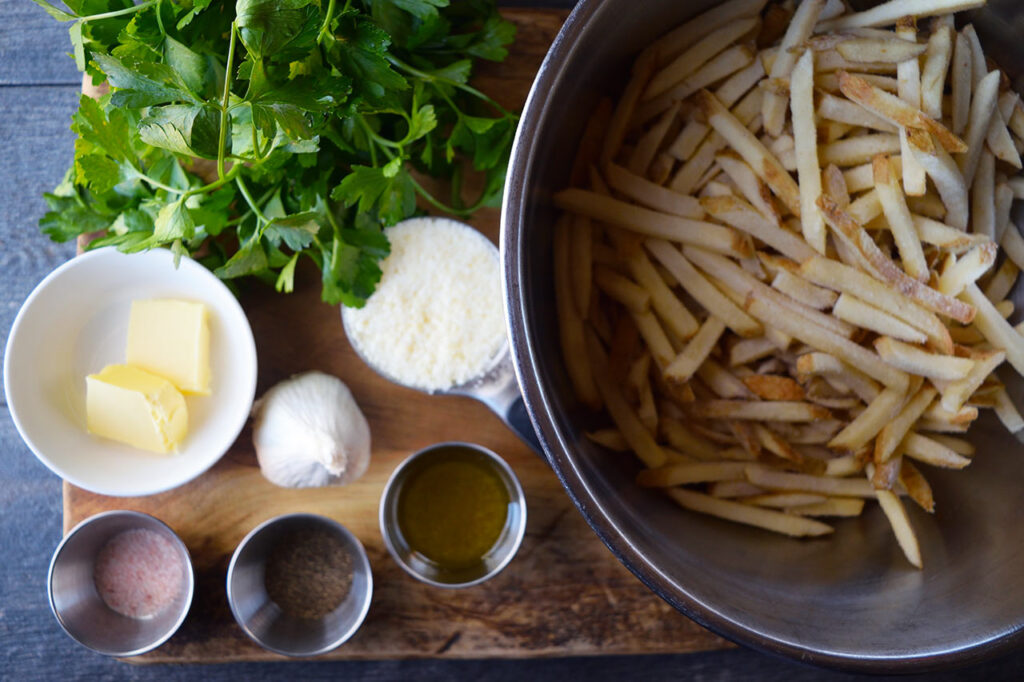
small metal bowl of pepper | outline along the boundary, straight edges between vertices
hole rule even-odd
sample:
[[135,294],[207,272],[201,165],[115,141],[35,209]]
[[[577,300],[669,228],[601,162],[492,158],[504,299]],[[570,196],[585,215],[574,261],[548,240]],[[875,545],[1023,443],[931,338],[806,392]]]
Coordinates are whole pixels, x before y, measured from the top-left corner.
[[413,454],[396,468],[385,487],[380,506],[380,526],[387,549],[400,567],[415,578],[437,587],[456,588],[476,585],[498,574],[514,557],[524,537],[526,524],[525,494],[514,472],[500,456],[481,446],[460,442],[445,442],[428,447]]
[[373,589],[372,571],[364,547],[353,534],[334,520],[314,514],[298,513],[272,518],[253,529],[236,548],[228,568],[226,585],[227,599],[234,618],[247,636],[266,649],[286,656],[301,657],[323,654],[341,645],[355,634],[368,613]]

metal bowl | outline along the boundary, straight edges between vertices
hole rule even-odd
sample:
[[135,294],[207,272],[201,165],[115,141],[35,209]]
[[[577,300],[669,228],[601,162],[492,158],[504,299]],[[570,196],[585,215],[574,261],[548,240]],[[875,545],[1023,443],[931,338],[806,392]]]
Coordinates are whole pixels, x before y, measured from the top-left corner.
[[[1020,523],[1021,445],[988,413],[970,432],[979,452],[970,468],[962,472],[929,472],[938,506],[934,516],[909,509],[921,542],[926,567],[918,572],[905,562],[882,513],[872,506],[862,518],[837,522],[835,535],[823,540],[799,541],[683,511],[666,498],[633,485],[638,465],[588,442],[582,432],[598,423],[575,399],[560,356],[552,280],[552,192],[565,187],[580,134],[599,96],[619,93],[634,55],[667,29],[715,4],[711,1],[581,0],[554,42],[540,70],[524,110],[510,166],[503,211],[502,266],[512,351],[524,397],[550,462],[582,514],[615,555],[649,587],[684,614],[725,637],[760,650],[830,667],[873,672],[910,672],[975,662],[1020,644],[1024,627],[1024,524]],[[1024,6],[1013,0],[990,0],[987,8],[971,16],[988,50],[1021,88]],[[1017,405],[1024,404],[1024,384],[1010,373],[1003,376]],[[1019,285],[1013,295],[1018,308],[1024,299]]]
[[[433,586],[447,588],[462,588],[479,584],[497,575],[510,563],[521,545],[526,530],[526,500],[521,484],[509,465],[499,455],[481,446],[463,442],[444,442],[427,447],[411,455],[396,468],[385,486],[379,509],[380,528],[388,551],[401,568],[414,577]],[[477,563],[456,569],[444,567],[410,547],[401,530],[398,511],[400,495],[404,485],[421,466],[429,464],[431,460],[451,449],[456,449],[491,465],[503,483],[509,499],[505,524],[493,547]]]
[[[354,535],[338,522],[316,514],[295,513],[269,519],[252,530],[240,543],[233,554],[227,571],[226,588],[228,602],[233,616],[246,635],[262,647],[279,654],[295,657],[315,656],[332,650],[350,639],[360,627],[369,610],[373,589],[372,571],[364,547]],[[308,529],[323,530],[337,538],[352,560],[353,575],[349,591],[335,609],[321,618],[296,618],[285,612],[268,596],[264,581],[266,562],[269,554],[277,542],[299,531]]]
[[[69,532],[55,550],[49,569],[48,586],[50,606],[61,627],[74,639],[84,646],[104,655],[123,657],[139,655],[160,646],[172,636],[184,621],[189,610],[194,592],[194,576],[188,550],[180,539],[166,524],[147,514],[131,511],[115,510],[101,513],[84,520]],[[98,555],[107,542],[122,532],[137,529],[153,531],[170,540],[181,560],[184,577],[182,588],[170,604],[151,618],[132,618],[114,611],[101,599],[94,581],[94,567]]]

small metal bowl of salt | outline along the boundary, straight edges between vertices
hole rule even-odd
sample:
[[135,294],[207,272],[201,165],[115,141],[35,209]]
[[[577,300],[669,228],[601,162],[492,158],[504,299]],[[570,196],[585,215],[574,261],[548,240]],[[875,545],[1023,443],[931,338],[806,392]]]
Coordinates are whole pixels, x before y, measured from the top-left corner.
[[373,589],[372,571],[364,548],[357,538],[342,525],[327,517],[305,513],[295,513],[269,519],[252,530],[241,542],[232,556],[227,573],[227,599],[234,618],[246,635],[267,650],[287,656],[302,657],[323,654],[341,645],[356,633],[368,613]]
[[135,511],[115,510],[95,515],[81,522],[67,534],[55,550],[49,569],[48,589],[51,608],[59,623],[68,635],[87,648],[108,656],[127,657],[142,654],[163,644],[176,632],[186,618],[194,594],[194,575],[187,547],[170,527],[152,516]]

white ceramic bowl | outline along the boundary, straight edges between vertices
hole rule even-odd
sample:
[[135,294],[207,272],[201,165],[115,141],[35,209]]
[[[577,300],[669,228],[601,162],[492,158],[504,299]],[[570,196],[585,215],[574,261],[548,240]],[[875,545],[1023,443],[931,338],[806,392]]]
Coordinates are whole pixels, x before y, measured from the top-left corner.
[[[74,485],[96,493],[115,496],[142,496],[172,489],[202,474],[228,450],[246,423],[254,397],[257,374],[256,350],[252,332],[243,310],[228,288],[203,266],[185,257],[175,269],[172,253],[163,249],[128,255],[109,247],[83,254],[57,268],[34,289],[16,317],[7,344],[4,365],[4,387],[14,423],[28,446],[47,467]],[[205,302],[210,314],[212,388],[209,396],[186,396],[190,428],[177,453],[162,455],[143,451],[86,433],[85,377],[109,364],[124,362],[131,301],[152,298],[177,298]]]

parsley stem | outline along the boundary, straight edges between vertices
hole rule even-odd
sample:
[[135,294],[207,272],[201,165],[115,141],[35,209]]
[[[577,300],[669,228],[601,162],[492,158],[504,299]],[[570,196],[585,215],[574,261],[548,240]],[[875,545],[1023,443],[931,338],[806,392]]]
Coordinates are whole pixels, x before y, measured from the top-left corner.
[[207,193],[217,189],[235,179],[244,167],[242,163],[235,163],[225,176],[211,183],[185,192],[183,199],[195,195]]
[[226,63],[224,88],[221,106],[220,126],[218,144],[218,176],[223,179],[225,175],[225,151],[229,118],[228,111],[233,73],[233,63],[237,32],[236,22],[232,21],[231,25],[230,38]]
[[158,181],[140,172],[138,174],[139,179],[147,183],[156,188],[177,194],[184,194],[188,191],[182,189],[173,187]]
[[155,4],[157,0],[150,0],[141,4],[119,10],[112,11],[80,17],[79,21],[84,22],[107,19],[138,12]]
[[428,191],[409,173],[409,178],[418,194],[430,204],[436,208],[447,213],[463,217],[470,215],[477,207],[476,205],[467,208],[459,209],[446,205],[437,199]]
[[336,0],[329,0],[329,2],[324,19],[317,38],[317,44],[321,43],[325,36],[330,33],[330,26],[335,6]]
[[466,84],[457,81],[420,70],[400,60],[390,53],[385,56],[388,62],[402,70],[425,81],[433,83],[440,82],[451,86],[473,95],[489,104],[506,117],[512,117],[513,115],[488,96],[480,91]]
[[270,222],[269,221],[258,207],[255,201],[249,191],[247,186],[241,177],[236,177],[235,181],[247,203],[258,219],[264,223]]
[[159,28],[162,34],[166,35],[166,31],[163,24],[161,14],[161,4],[162,0],[157,0],[156,4],[155,15],[157,22]]

